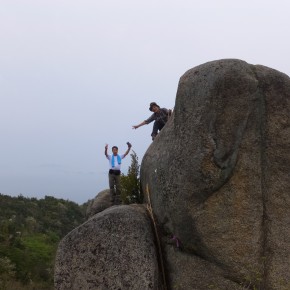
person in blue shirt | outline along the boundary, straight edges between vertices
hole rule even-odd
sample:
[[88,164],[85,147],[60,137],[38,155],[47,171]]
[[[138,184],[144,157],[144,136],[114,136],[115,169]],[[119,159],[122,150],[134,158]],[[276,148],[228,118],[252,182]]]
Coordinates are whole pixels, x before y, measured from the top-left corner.
[[113,145],[112,150],[113,155],[109,155],[107,151],[108,151],[108,144],[106,144],[105,149],[105,155],[106,157],[109,161],[109,174],[108,172],[109,180],[109,185],[110,189],[111,201],[114,204],[119,204],[120,202],[120,193],[121,195],[120,187],[120,183],[121,165],[122,159],[124,159],[129,152],[132,146],[129,142],[127,142],[128,148],[124,154],[120,155],[118,153],[118,147]]

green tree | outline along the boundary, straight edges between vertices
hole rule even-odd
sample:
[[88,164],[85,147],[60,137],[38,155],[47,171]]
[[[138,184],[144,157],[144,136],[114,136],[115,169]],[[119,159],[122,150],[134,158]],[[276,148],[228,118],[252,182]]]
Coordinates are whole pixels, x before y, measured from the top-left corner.
[[15,278],[15,266],[10,260],[8,257],[5,257],[1,258],[0,256],[0,289],[3,290],[9,289],[8,288],[7,283]]
[[142,197],[140,187],[140,166],[138,162],[138,158],[137,155],[133,149],[131,155],[130,153],[131,159],[131,164],[129,167],[127,175],[122,174],[120,179],[121,187],[121,196],[122,202],[126,204],[137,203],[142,203],[143,198]]
[[0,290],[6,289],[25,290],[35,289],[42,290],[53,290],[53,283],[54,263],[55,255],[59,241],[69,232],[85,221],[85,214],[86,208],[68,200],[59,199],[49,196],[39,200],[35,198],[26,198],[21,195],[17,197],[13,197],[0,194]]

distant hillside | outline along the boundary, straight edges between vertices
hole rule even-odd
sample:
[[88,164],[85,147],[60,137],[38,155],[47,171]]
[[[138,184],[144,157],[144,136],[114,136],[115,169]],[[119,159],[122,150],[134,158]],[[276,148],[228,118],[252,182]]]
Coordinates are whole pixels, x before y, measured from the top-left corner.
[[85,205],[80,206],[73,202],[48,196],[43,199],[30,198],[26,198],[22,196],[14,197],[0,194],[0,289],[22,289],[53,289],[54,258],[59,241],[69,232],[85,221]]

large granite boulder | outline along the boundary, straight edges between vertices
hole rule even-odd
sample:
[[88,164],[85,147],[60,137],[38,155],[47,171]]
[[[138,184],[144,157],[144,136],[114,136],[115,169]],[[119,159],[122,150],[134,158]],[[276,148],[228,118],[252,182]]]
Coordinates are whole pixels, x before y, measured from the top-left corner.
[[134,290],[147,289],[158,289],[160,283],[157,256],[155,251],[154,238],[150,219],[147,214],[144,206],[138,205],[124,206],[113,206],[95,215],[85,223],[80,226],[71,232],[63,239],[59,245],[56,257],[55,268],[55,289],[60,290],[73,290],[88,289],[109,290],[130,289]]
[[174,113],[168,122],[146,152],[141,165],[141,181],[144,193],[148,184],[153,208],[158,221],[162,226],[164,243],[172,235],[178,237],[183,246],[183,251],[174,251],[170,245],[165,246],[165,254],[168,271],[167,275],[172,289],[237,289],[290,290],[290,284],[290,162],[290,80],[288,76],[270,68],[259,65],[251,65],[243,61],[231,59],[208,62],[188,71],[180,78]]
[[[190,70],[181,77],[178,89],[174,113],[146,152],[141,165],[141,183],[148,203],[150,199],[159,229],[159,240],[153,236],[150,219],[144,206],[115,206],[100,209],[101,195],[89,212],[91,219],[67,235],[60,243],[56,257],[55,272],[55,289],[163,289],[167,281],[167,289],[190,290],[221,289],[226,290],[252,289],[267,290],[290,290],[290,284],[290,210],[290,120],[290,78],[284,74],[264,66],[248,64],[244,61],[227,59],[207,63]],[[158,254],[164,256],[163,264],[157,262],[155,243],[161,241],[162,250]],[[166,266],[162,270],[157,264]]]

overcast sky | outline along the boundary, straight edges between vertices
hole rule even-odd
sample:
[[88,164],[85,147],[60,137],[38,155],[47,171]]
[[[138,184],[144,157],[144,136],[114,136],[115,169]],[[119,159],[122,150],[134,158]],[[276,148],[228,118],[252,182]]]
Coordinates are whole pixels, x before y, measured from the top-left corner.
[[[289,50],[290,2],[286,0],[246,0],[242,1],[222,0],[145,0],[91,0],[0,0],[0,166],[0,193],[15,196],[20,195],[41,198],[47,195],[82,203],[94,197],[102,190],[108,188],[108,162],[104,155],[104,147],[106,143],[119,146],[119,154],[126,150],[126,142],[130,141],[141,162],[143,156],[151,142],[152,123],[133,131],[132,127],[150,116],[149,103],[155,100],[161,107],[174,108],[179,77],[188,69],[209,61],[225,58],[238,58],[253,64],[263,64],[290,75]],[[129,155],[122,163],[123,172],[127,170],[131,160]]]

